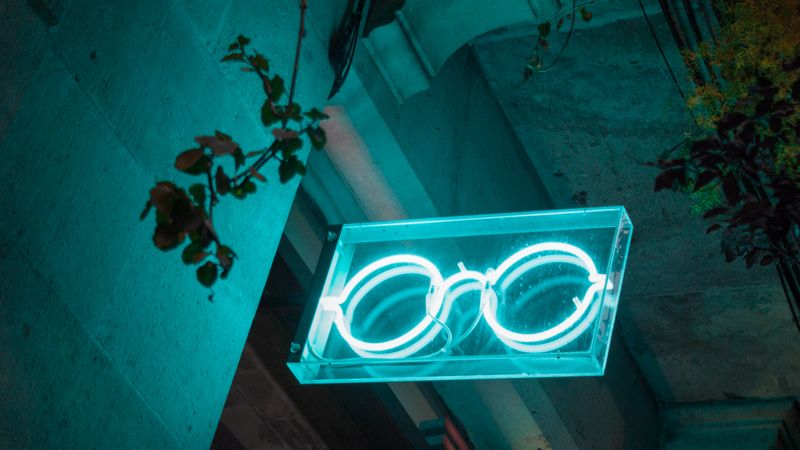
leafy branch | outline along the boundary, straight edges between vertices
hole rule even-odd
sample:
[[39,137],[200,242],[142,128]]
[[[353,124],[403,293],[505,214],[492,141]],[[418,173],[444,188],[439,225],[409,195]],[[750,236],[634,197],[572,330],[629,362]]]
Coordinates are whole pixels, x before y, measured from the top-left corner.
[[194,138],[197,146],[181,153],[176,157],[175,168],[186,174],[199,177],[200,181],[185,189],[169,181],[159,181],[151,190],[140,219],[145,219],[154,207],[155,213],[154,245],[164,251],[175,249],[189,239],[182,252],[182,261],[188,265],[198,265],[196,273],[199,283],[210,288],[220,278],[225,279],[229,274],[237,255],[228,245],[223,244],[214,227],[214,208],[225,196],[243,200],[257,191],[256,181],[266,185],[268,179],[260,171],[271,160],[277,160],[280,183],[286,183],[296,175],[305,175],[306,167],[297,155],[307,138],[314,149],[321,150],[326,142],[326,135],[319,122],[329,117],[314,107],[306,112],[294,101],[300,51],[305,31],[304,21],[307,4],[305,0],[300,1],[300,19],[295,58],[289,90],[287,95],[283,78],[270,72],[269,60],[263,54],[249,49],[250,39],[240,35],[229,47],[221,62],[240,63],[242,71],[255,74],[259,79],[266,97],[260,111],[261,121],[266,128],[271,129],[272,142],[265,147],[245,152],[230,136],[220,131]]
[[[591,21],[593,14],[586,9],[586,5],[594,3],[593,0],[577,6],[576,0],[572,0],[572,7],[568,10],[557,15],[552,19],[548,21],[540,23],[537,27],[537,37],[531,55],[526,61],[526,65],[523,71],[523,83],[529,81],[534,73],[540,73],[548,71],[559,61],[571,39],[574,30],[576,10],[581,15],[581,19],[585,22]],[[550,46],[549,37],[553,28],[558,31],[562,29],[567,16],[569,16],[570,26],[567,36],[559,52],[552,62],[546,66],[544,64],[544,53],[549,50]]]
[[721,202],[706,212],[704,217],[715,222],[707,228],[708,233],[723,229],[722,250],[728,263],[742,256],[748,268],[758,262],[763,266],[779,261],[789,264],[798,264],[797,225],[800,221],[800,177],[797,170],[798,142],[800,135],[800,58],[784,64],[784,68],[794,81],[789,90],[782,90],[769,79],[759,78],[749,91],[745,100],[738,102],[714,122],[714,129],[702,138],[687,140],[653,165],[663,170],[655,181],[655,190],[672,189],[686,192],[721,191]]

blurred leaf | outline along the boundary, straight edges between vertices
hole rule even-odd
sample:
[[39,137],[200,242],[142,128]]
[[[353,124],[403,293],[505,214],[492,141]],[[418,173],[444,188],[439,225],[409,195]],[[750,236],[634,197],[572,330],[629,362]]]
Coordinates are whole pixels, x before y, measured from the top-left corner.
[[270,85],[271,91],[269,95],[271,99],[275,102],[279,101],[285,91],[283,79],[280,76],[276,75],[270,79]]
[[175,203],[180,196],[176,186],[172,183],[168,182],[159,182],[150,191],[150,202],[161,213],[168,217],[172,210]]
[[301,149],[303,145],[303,141],[300,139],[295,137],[287,141],[282,141],[285,143],[281,150],[281,155],[285,160],[293,156],[297,151]]
[[741,197],[738,182],[733,176],[730,175],[723,177],[722,182],[723,191],[727,200],[730,205],[734,205],[737,204]]
[[662,173],[656,178],[654,190],[659,191],[665,189],[672,189],[676,181],[680,180],[685,178],[685,173],[684,169],[671,169]]
[[297,138],[298,135],[297,131],[280,128],[274,128],[272,132],[273,137],[278,140],[287,140]]
[[329,116],[324,113],[320,111],[316,108],[312,108],[311,110],[303,113],[305,116],[312,120],[324,120],[329,119]]
[[198,205],[203,206],[206,198],[205,185],[198,183],[190,186],[189,192],[192,197]]
[[231,187],[231,183],[230,179],[224,172],[223,168],[220,166],[218,166],[215,176],[215,180],[217,192],[221,195],[225,195],[230,191]]
[[210,287],[216,282],[217,276],[217,266],[210,261],[204,264],[197,269],[197,279],[202,285],[206,287]]
[[249,152],[245,155],[247,158],[263,154],[264,152],[265,154],[265,150],[260,150],[258,151],[253,151]]
[[716,207],[706,212],[703,216],[704,219],[709,219],[718,215],[728,212],[728,208],[724,207]]
[[204,252],[199,252],[194,255],[192,262],[195,264],[197,264],[201,262],[207,258],[211,254],[207,252],[202,251]]
[[257,171],[254,167],[251,167],[248,169],[250,174],[255,178],[262,182],[266,182],[267,181],[265,177]]
[[160,224],[156,226],[153,237],[153,241],[156,247],[165,251],[176,247],[183,241],[184,235],[174,226],[167,224]]
[[266,100],[263,104],[261,108],[261,119],[263,124],[267,127],[271,126],[280,121],[280,119],[273,110],[269,100]]
[[284,111],[284,115],[291,120],[298,122],[302,122],[302,109],[298,103],[293,103],[286,107]]
[[312,145],[315,149],[319,150],[323,149],[326,143],[326,134],[324,129],[320,127],[315,128],[309,128],[307,132],[310,139]]
[[540,24],[539,24],[537,28],[539,35],[541,38],[545,38],[550,34],[551,30],[551,24],[548,22],[544,22]]
[[279,166],[279,175],[281,183],[285,183],[292,179],[296,174],[305,175],[305,167],[301,161],[295,156],[291,156],[291,157],[282,161]]
[[250,43],[250,39],[242,35],[239,35],[237,38],[237,42],[239,45],[239,46],[243,48]]
[[183,172],[196,175],[204,172],[207,166],[208,160],[205,156],[204,150],[201,148],[196,149],[191,149],[180,153],[176,159],[175,164],[175,168]]
[[231,43],[228,48],[228,51],[232,51],[238,49],[239,47],[239,46],[238,42],[233,42],[235,43]]
[[698,190],[702,188],[707,185],[717,177],[716,174],[710,171],[704,171],[698,175],[697,180],[696,178],[694,189]]
[[542,49],[544,50],[548,50],[550,47],[549,41],[543,38],[540,38],[539,40],[539,44]]
[[216,255],[223,269],[230,266],[233,262],[233,258],[235,255],[233,251],[228,247],[224,245],[217,245],[217,251]]
[[579,10],[581,17],[584,22],[587,22],[591,20],[593,16],[591,12],[588,11],[585,7],[581,7]]
[[215,136],[201,136],[195,137],[195,141],[201,146],[210,148],[216,156],[231,154],[238,148],[238,144],[231,140],[230,137],[220,132]]
[[563,26],[565,18],[563,17],[561,17],[557,23],[556,28],[556,30],[560,30]]
[[244,182],[241,187],[244,192],[244,193],[249,194],[256,192],[257,188],[255,184],[251,181],[247,180],[249,181]]
[[233,153],[234,160],[235,164],[235,169],[236,171],[246,163],[245,155],[243,153],[240,147],[237,146]]
[[251,63],[254,66],[266,72],[270,71],[269,70],[269,65],[267,60],[261,53],[256,53],[256,55],[252,58]]
[[231,260],[231,264],[225,267],[223,267],[223,269],[220,275],[222,279],[227,279],[228,276],[230,271],[232,268],[233,264],[233,260]]
[[192,242],[185,247],[182,253],[182,261],[187,265],[195,263],[195,255],[203,252],[203,245],[199,242]]
[[221,62],[234,61],[239,61],[243,60],[244,55],[241,53],[231,53],[229,54],[224,56],[221,60]]

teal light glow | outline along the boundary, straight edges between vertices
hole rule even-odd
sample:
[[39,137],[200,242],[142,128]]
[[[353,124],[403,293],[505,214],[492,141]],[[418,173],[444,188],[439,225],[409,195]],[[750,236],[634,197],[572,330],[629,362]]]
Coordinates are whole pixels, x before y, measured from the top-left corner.
[[338,241],[328,247],[330,266],[322,269],[315,284],[320,292],[306,314],[311,319],[299,332],[298,347],[288,365],[302,383],[578,375],[599,375],[604,369],[632,228],[623,207],[394,222],[342,226]]
[[[589,307],[606,284],[606,289],[613,289],[612,283],[606,282],[606,276],[598,274],[594,263],[584,251],[572,245],[554,242],[548,242],[529,246],[515,253],[500,264],[497,270],[490,268],[486,274],[467,270],[462,261],[457,264],[461,271],[444,280],[434,264],[422,257],[411,255],[394,255],[382,258],[368,265],[349,280],[340,296],[322,298],[320,302],[323,309],[334,312],[337,330],[355,352],[364,357],[373,358],[400,358],[412,355],[428,345],[444,328],[454,301],[470,290],[481,290],[479,311],[497,337],[511,347],[523,352],[541,352],[553,350],[567,344],[585,330],[598,312],[598,308],[592,308],[588,315]],[[582,299],[572,298],[576,310],[560,323],[543,331],[534,333],[518,333],[511,331],[499,324],[496,315],[498,304],[498,289],[501,296],[510,283],[523,276],[524,272],[546,264],[556,263],[574,264],[586,270],[591,284]],[[409,331],[398,337],[381,342],[365,342],[354,337],[351,332],[355,309],[368,292],[391,278],[411,274],[424,275],[430,279],[426,297],[426,312],[424,318]],[[537,257],[508,274],[496,290],[495,284],[516,264],[530,255]],[[452,291],[453,286],[466,280],[476,281]],[[578,331],[555,338],[574,327]],[[403,350],[393,351],[408,343],[413,344]],[[438,351],[447,352],[449,342]],[[549,254],[553,252],[566,253],[574,256]],[[341,308],[343,303],[348,303],[347,312]],[[581,318],[585,319],[577,326],[573,327]],[[540,342],[540,345],[521,345]],[[542,343],[552,339],[547,345]]]

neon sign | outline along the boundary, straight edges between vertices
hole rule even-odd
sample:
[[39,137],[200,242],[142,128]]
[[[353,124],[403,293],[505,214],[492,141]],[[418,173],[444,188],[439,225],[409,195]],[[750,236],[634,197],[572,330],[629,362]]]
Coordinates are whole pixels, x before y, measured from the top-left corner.
[[316,275],[314,301],[306,310],[305,324],[298,332],[289,366],[301,382],[340,382],[603,374],[632,227],[623,207],[608,208],[349,225],[335,229],[321,260],[329,266]]

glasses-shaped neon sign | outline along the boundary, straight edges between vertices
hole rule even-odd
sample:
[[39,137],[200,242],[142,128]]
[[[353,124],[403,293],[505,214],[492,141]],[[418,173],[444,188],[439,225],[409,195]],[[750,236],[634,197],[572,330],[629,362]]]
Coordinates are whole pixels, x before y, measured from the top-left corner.
[[632,230],[631,222],[622,206],[560,211],[549,211],[344,225],[331,228],[290,355],[289,366],[301,383],[395,381],[583,375],[600,375],[604,372]]
[[[506,259],[495,269],[489,269],[484,273],[467,269],[462,263],[458,263],[458,272],[444,279],[436,265],[422,257],[409,254],[399,254],[382,258],[369,264],[354,275],[345,285],[341,295],[320,298],[321,308],[335,314],[334,322],[338,331],[353,351],[361,357],[394,359],[411,356],[426,348],[444,331],[451,337],[439,351],[445,352],[452,343],[453,332],[446,325],[454,303],[465,293],[480,291],[479,315],[503,343],[516,351],[528,353],[548,352],[564,346],[582,334],[594,320],[599,310],[596,300],[604,289],[610,290],[614,287],[605,274],[599,274],[594,262],[584,250],[570,244],[555,242],[543,242],[523,248]],[[563,320],[544,330],[528,333],[513,331],[501,324],[497,316],[499,297],[506,292],[508,286],[529,271],[549,264],[567,264],[584,269],[589,286],[581,298],[573,297],[574,310]],[[428,278],[430,283],[425,298],[425,313],[423,319],[409,330],[399,336],[378,342],[362,340],[354,336],[352,330],[356,309],[370,292],[387,281],[406,275],[420,275]],[[530,297],[552,284],[547,282],[528,291],[525,296]]]

